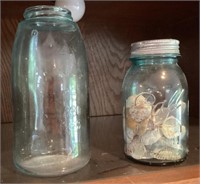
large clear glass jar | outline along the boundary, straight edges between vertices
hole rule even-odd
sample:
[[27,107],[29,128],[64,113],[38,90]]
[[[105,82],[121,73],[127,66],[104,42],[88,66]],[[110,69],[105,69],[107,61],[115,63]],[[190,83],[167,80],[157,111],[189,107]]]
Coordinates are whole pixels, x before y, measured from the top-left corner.
[[24,16],[25,19],[19,23],[13,48],[12,59],[12,76],[13,96],[14,128],[13,160],[16,167],[21,171],[30,175],[43,176],[54,176],[61,175],[73,172],[81,168],[87,164],[90,158],[89,144],[88,125],[88,73],[86,56],[84,44],[77,24],[73,22],[70,11],[63,8],[52,6],[36,6],[25,9]]
[[164,165],[182,162],[186,157],[188,153],[188,148],[187,144],[188,136],[188,87],[186,77],[177,63],[180,55],[179,48],[179,41],[172,39],[163,39],[159,40],[153,40],[138,42],[132,44],[131,59],[132,65],[127,72],[123,82],[123,119],[124,137],[125,145],[124,150],[126,155],[133,160],[152,165]]

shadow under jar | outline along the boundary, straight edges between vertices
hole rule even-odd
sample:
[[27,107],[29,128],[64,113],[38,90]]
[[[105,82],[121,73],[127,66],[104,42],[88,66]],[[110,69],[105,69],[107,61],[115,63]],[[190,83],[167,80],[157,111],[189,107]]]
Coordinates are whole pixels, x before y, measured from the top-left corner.
[[132,65],[126,73],[123,83],[123,119],[124,139],[125,143],[124,150],[126,155],[133,160],[146,164],[153,165],[165,165],[178,163],[184,161],[188,153],[188,148],[187,144],[188,136],[188,104],[188,87],[186,77],[177,63],[178,61],[177,57],[180,56],[179,47],[179,41],[172,39],[163,39],[159,40],[153,40],[138,42],[132,44],[131,59]]
[[77,24],[73,22],[70,12],[66,9],[53,6],[35,6],[25,10],[24,17],[26,19],[19,23],[13,48],[12,59],[12,76],[13,98],[14,124],[14,131],[13,158],[15,166],[21,171],[27,174],[38,176],[54,176],[66,174],[73,172],[81,168],[87,164],[90,158],[89,144],[88,115],[88,73],[87,62],[84,44]]

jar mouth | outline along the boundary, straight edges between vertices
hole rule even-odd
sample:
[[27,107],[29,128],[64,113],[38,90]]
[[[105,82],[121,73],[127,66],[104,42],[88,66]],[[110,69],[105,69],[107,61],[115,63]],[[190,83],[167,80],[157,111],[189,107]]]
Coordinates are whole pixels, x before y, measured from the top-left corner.
[[180,56],[179,45],[179,40],[173,39],[159,39],[155,40],[148,40],[136,42],[131,44],[131,57],[129,58],[134,58],[143,56],[162,55],[169,55]]
[[66,18],[72,21],[74,19],[72,19],[70,10],[69,10],[65,8],[54,6],[42,5],[38,5],[40,6],[33,6],[26,9],[23,15],[25,19],[37,18],[52,17],[50,18],[55,17],[59,17]]

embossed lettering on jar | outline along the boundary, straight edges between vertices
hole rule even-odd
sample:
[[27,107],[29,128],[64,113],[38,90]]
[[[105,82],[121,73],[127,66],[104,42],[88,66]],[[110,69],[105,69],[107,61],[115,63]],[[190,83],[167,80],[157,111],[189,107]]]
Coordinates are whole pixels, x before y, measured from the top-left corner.
[[13,160],[16,167],[21,171],[27,174],[41,176],[54,176],[61,175],[73,172],[83,167],[88,163],[90,156],[88,134],[88,78],[86,54],[84,44],[77,24],[73,22],[70,12],[66,9],[53,6],[35,6],[25,10],[24,17],[26,19],[20,22],[17,31],[13,49],[12,60],[12,71],[14,126]]
[[124,139],[125,144],[124,147],[125,154],[132,159],[143,163],[157,165],[164,165],[178,163],[184,161],[188,153],[188,144],[187,146],[188,136],[188,89],[186,77],[177,63],[180,55],[179,48],[179,41],[172,39],[162,39],[160,40],[153,40],[137,42],[132,44],[131,56],[130,58],[132,65],[126,73],[123,83],[123,117]]

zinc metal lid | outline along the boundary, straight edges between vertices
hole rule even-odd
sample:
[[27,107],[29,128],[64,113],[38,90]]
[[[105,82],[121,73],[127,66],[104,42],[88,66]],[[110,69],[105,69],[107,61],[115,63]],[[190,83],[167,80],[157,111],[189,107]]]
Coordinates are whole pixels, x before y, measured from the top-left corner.
[[136,42],[131,44],[131,58],[136,57],[143,55],[154,55],[167,54],[171,54],[180,55],[179,44],[180,43],[179,40],[173,39],[158,39],[156,40],[149,40]]

